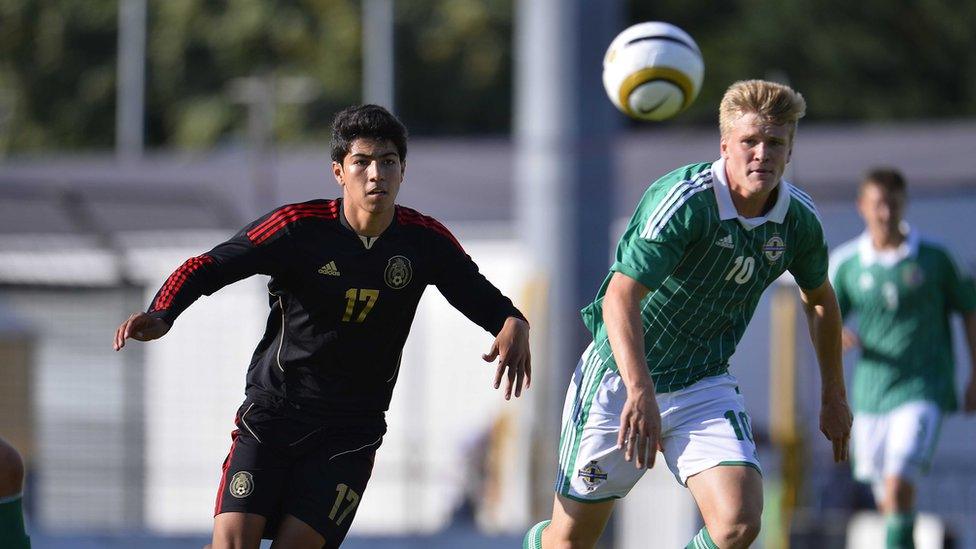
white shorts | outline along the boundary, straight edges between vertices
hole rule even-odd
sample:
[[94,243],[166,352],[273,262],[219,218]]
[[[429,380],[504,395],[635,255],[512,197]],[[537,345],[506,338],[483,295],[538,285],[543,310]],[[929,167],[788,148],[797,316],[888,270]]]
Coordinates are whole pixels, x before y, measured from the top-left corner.
[[[564,406],[559,454],[559,469],[555,485],[555,493],[578,501],[595,502],[624,497],[645,472],[624,460],[624,450],[617,448],[621,412],[628,395],[618,372],[603,363],[591,344],[584,353],[571,380]],[[751,431],[751,424],[735,379],[730,373],[703,379],[681,390],[656,395],[661,417],[661,438],[665,461],[677,480],[684,485],[689,477],[718,465],[746,465],[761,471]]]
[[877,482],[893,475],[908,480],[915,480],[922,474],[927,473],[938,440],[942,417],[942,413],[938,405],[930,401],[917,401],[904,404],[884,414],[855,413],[852,431],[852,451],[854,475],[856,479],[865,482]]

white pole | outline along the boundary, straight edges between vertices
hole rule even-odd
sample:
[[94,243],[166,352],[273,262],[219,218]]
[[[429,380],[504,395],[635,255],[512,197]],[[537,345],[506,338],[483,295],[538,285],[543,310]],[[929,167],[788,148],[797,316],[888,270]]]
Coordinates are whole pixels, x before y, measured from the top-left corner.
[[146,0],[119,0],[119,33],[117,61],[118,74],[116,120],[116,151],[119,159],[128,161],[137,160],[141,157],[144,147],[144,99],[145,77],[146,9]]
[[362,102],[382,105],[394,113],[395,105],[394,0],[363,0],[362,17],[362,49],[363,59],[362,78]]

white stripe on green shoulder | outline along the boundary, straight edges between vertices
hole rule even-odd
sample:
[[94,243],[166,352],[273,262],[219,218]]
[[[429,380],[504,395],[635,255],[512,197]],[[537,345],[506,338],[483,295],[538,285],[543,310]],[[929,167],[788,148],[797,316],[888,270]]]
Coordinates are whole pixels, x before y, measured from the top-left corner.
[[652,213],[641,232],[640,237],[647,239],[652,239],[657,237],[677,211],[695,195],[712,187],[712,178],[710,170],[698,173],[695,178],[683,181],[672,187],[666,196]]
[[856,238],[846,242],[835,249],[830,255],[829,260],[828,277],[832,284],[836,285],[836,275],[841,265],[856,257],[858,253],[860,238]]

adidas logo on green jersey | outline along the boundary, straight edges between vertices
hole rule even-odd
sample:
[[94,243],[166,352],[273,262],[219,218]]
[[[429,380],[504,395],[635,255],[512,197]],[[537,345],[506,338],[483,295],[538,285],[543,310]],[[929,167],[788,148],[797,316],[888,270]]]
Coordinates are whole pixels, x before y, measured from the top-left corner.
[[734,249],[735,246],[733,242],[732,236],[733,235],[729,234],[724,237],[719,239],[715,243],[717,246],[730,249]]

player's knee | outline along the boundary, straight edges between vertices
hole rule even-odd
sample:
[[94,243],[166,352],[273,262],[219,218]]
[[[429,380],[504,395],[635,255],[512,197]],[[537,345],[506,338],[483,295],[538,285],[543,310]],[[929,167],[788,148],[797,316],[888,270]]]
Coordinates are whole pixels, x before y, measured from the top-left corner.
[[907,479],[897,478],[889,484],[889,488],[892,494],[890,504],[891,502],[893,512],[908,512],[914,507],[914,486]]
[[714,542],[720,547],[743,548],[749,547],[752,542],[757,538],[761,528],[761,523],[760,519],[757,515],[756,517],[744,517],[733,520],[730,520],[718,525],[711,525],[708,527],[709,533]]
[[24,464],[18,452],[11,446],[0,440],[0,497],[12,495],[22,492],[24,472]]

